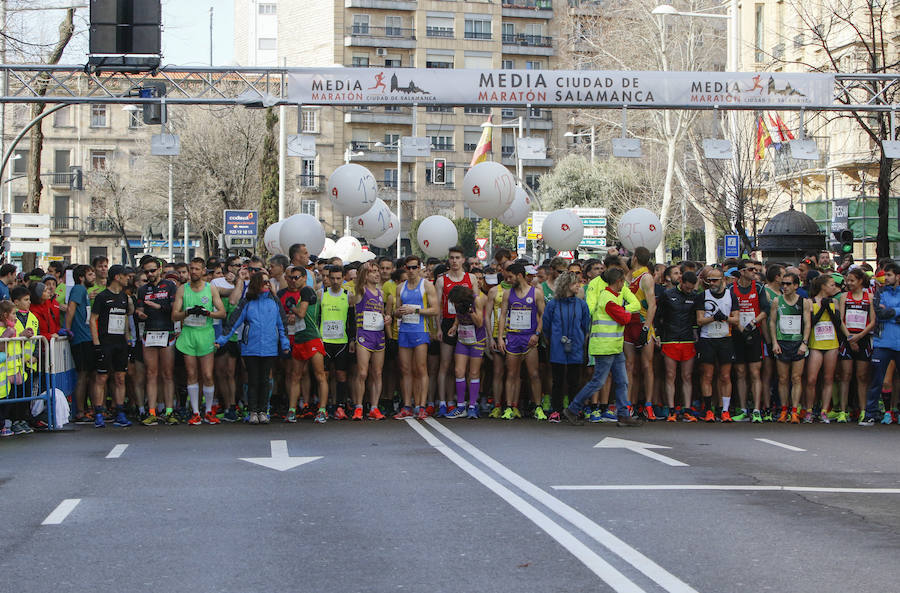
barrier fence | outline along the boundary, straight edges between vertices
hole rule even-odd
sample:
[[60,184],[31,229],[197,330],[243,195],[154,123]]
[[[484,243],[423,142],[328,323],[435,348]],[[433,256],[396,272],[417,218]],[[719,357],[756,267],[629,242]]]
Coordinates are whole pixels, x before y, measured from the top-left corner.
[[41,402],[39,417],[46,413],[46,421],[49,429],[59,428],[55,413],[55,394],[51,369],[51,346],[46,337],[37,335],[32,337],[0,338],[0,353],[5,354],[5,359],[0,364],[0,406],[5,407],[2,411],[5,418],[26,419],[33,402]]

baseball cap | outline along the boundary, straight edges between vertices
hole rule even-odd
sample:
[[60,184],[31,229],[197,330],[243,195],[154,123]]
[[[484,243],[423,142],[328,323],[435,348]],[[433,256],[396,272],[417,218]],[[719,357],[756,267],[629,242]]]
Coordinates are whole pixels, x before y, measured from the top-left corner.
[[727,276],[738,276],[739,274],[739,267],[731,267],[733,268],[729,268],[725,274]]
[[528,263],[525,267],[525,271],[526,275],[533,275],[537,274],[537,270],[534,265]]
[[112,265],[108,270],[108,277],[113,278],[118,275],[126,275],[127,271],[125,267],[121,265]]

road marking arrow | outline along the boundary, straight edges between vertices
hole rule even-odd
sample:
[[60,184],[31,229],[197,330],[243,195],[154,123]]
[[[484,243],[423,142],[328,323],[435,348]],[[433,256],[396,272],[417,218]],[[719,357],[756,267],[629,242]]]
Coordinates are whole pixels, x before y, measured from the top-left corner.
[[670,449],[670,447],[610,437],[606,437],[594,446],[594,448],[620,448],[627,449],[644,456],[674,467],[687,467],[688,464],[678,461],[652,451],[649,449]]
[[322,458],[322,456],[306,457],[290,457],[288,452],[286,440],[270,440],[271,450],[271,457],[247,458],[238,458],[241,460],[279,471],[285,471],[293,468]]

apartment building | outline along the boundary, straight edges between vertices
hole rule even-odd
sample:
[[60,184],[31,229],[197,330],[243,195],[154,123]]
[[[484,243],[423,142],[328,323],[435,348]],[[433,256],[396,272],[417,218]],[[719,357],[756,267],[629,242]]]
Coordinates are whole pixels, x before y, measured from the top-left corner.
[[[310,0],[306,2],[235,0],[235,56],[246,65],[260,65],[251,61],[252,49],[272,45],[254,34],[251,22],[274,15],[277,22],[277,64],[292,67],[396,67],[498,69],[557,69],[559,22],[568,4],[559,0],[507,0],[503,2],[412,0]],[[305,107],[287,110],[288,130],[315,135],[317,151],[315,159],[288,158],[288,200],[293,209],[318,216],[329,233],[343,230],[344,218],[332,211],[324,193],[329,173],[348,160],[368,167],[378,180],[381,197],[394,209],[399,186],[405,220],[440,213],[453,217],[472,216],[457,193],[487,118],[511,127],[493,128],[493,159],[515,170],[515,141],[520,116],[526,135],[545,139],[547,159],[523,161],[523,181],[535,188],[538,177],[553,165],[557,149],[564,149],[565,112],[538,108],[430,107],[389,106],[359,107]],[[430,137],[433,158],[447,158],[447,184],[432,184],[432,159],[404,157],[398,168],[395,144],[400,136]]]

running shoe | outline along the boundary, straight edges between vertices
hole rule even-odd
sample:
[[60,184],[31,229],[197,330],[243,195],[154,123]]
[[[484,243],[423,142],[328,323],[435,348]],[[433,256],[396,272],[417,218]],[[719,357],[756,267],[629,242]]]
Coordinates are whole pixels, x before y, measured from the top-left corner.
[[541,421],[548,420],[544,410],[541,406],[536,406],[532,416],[536,420]]
[[726,423],[732,423],[733,421],[729,411],[724,409],[721,413],[721,422]]
[[567,394],[563,399],[563,408],[568,408],[570,401],[569,397]]
[[707,410],[707,411],[703,419],[705,422],[710,423],[714,423],[716,420],[714,412],[711,410]]
[[645,405],[643,410],[644,412],[644,416],[647,421],[652,422],[658,420],[658,419],[654,412],[652,405]]
[[771,410],[767,410],[763,416],[763,421],[766,422],[773,422],[774,420]]
[[103,414],[99,413],[95,415],[94,426],[96,428],[105,428],[106,426]]
[[287,414],[284,419],[285,424],[286,423],[296,423],[297,421],[296,411],[294,410],[289,410]]
[[746,410],[741,409],[737,415],[732,416],[731,420],[734,422],[749,422],[751,419],[749,415]]
[[617,417],[616,413],[608,409],[606,411],[602,412],[601,417],[601,422],[617,422]]
[[11,429],[14,435],[28,434],[28,432],[24,425],[24,423],[20,421],[16,421],[11,424]]
[[599,423],[603,422],[603,414],[598,410],[593,410],[588,417],[587,420],[592,423]]
[[258,420],[259,424],[269,424],[270,422],[270,416],[266,413],[262,412],[258,412]]
[[541,408],[546,412],[550,412],[549,411],[551,407],[550,395],[548,394],[544,394],[542,398],[541,404]]
[[787,409],[782,409],[782,410],[777,420],[778,423],[784,423],[788,421],[789,419],[789,413]]
[[86,414],[80,414],[73,419],[73,424],[93,424],[94,420],[92,417]]
[[463,406],[457,406],[446,414],[445,417],[449,419],[454,419],[466,416],[466,412]]
[[515,417],[512,407],[507,407],[503,413],[501,417],[502,419],[507,420],[513,420]]
[[420,407],[416,416],[416,419],[420,420],[424,420],[428,418],[427,409],[428,408],[422,408]]
[[881,423],[881,424],[885,425],[889,425],[893,423],[893,418],[891,412],[885,412],[882,418]]
[[479,417],[479,410],[477,406],[469,406],[467,412],[467,418],[470,419],[478,419]]
[[363,419],[363,408],[360,406],[354,408],[351,418],[351,420],[356,421],[362,421]]
[[232,408],[230,408],[225,411],[222,419],[226,422],[232,423],[237,422],[238,418],[236,410]]
[[698,422],[698,418],[689,410],[684,410],[682,417],[682,421],[687,423],[691,423]]
[[871,427],[875,425],[875,422],[874,417],[869,417],[867,418],[859,419],[858,426]]
[[861,422],[861,421],[865,420],[866,416],[865,410],[860,410],[857,420]]
[[0,431],[0,438],[5,437],[10,437],[14,435],[13,431],[11,429],[4,426]]
[[313,422],[323,424],[327,422],[327,413],[324,411],[318,411]]
[[175,425],[179,424],[179,421],[177,417],[174,413],[170,413],[165,416],[165,423],[168,425]]
[[515,407],[512,407],[512,411],[514,418],[518,419],[522,419],[522,414],[520,410],[517,406],[513,406]]
[[803,423],[806,424],[813,423],[814,418],[812,412],[808,410],[804,413],[803,419]]
[[819,422],[825,424],[830,424],[831,421],[827,414],[828,413],[822,412],[819,416]]
[[503,411],[500,406],[496,406],[489,412],[488,417],[494,419],[498,419],[502,417]]
[[385,416],[377,406],[371,408],[367,416],[368,420],[376,420],[376,421],[385,419]]
[[335,410],[333,415],[335,420],[344,420],[349,419],[345,411],[343,406],[337,406]]
[[838,413],[836,420],[837,423],[847,423],[848,421],[848,416],[846,412],[842,411]]
[[836,409],[832,409],[827,412],[828,419],[831,420],[835,420],[840,416],[841,412],[834,410]]
[[426,415],[429,416],[433,416],[435,412],[435,408],[433,404],[428,404],[425,408],[424,410]]
[[790,415],[790,423],[793,424],[798,424],[801,422],[800,415],[799,413],[795,412],[791,412]]
[[554,411],[550,415],[548,419],[549,423],[560,423],[561,419],[560,415],[559,413]]
[[666,422],[677,422],[677,414],[674,412],[670,412],[666,418]]
[[406,418],[410,418],[413,417],[413,411],[408,407],[403,407],[397,414],[392,417],[397,420],[402,420]]
[[[201,425],[203,422],[203,420],[199,413],[194,413],[188,421],[187,424],[192,426]],[[252,424],[252,419],[251,422]]]
[[754,410],[752,413],[751,418],[752,423],[761,423],[763,422],[763,418],[761,414],[758,410]]
[[311,407],[307,405],[303,407],[303,408],[299,414],[299,417],[304,419],[309,418],[314,418],[316,415],[316,411]]
[[440,418],[447,417],[448,412],[448,408],[446,404],[440,404],[440,405],[436,414],[435,413],[435,417]]
[[589,406],[586,406],[582,411],[584,419],[587,421],[590,421],[592,411]]
[[206,413],[203,419],[204,423],[211,424],[211,425],[220,424],[220,421],[216,415],[211,411]]
[[120,427],[128,427],[132,425],[132,421],[128,420],[124,412],[119,412],[116,416],[114,423],[115,426]]
[[254,425],[260,424],[259,423],[259,416],[257,412],[252,412],[249,414],[249,418],[248,423]]
[[154,426],[160,423],[160,419],[154,414],[148,414],[140,423],[145,426]]

